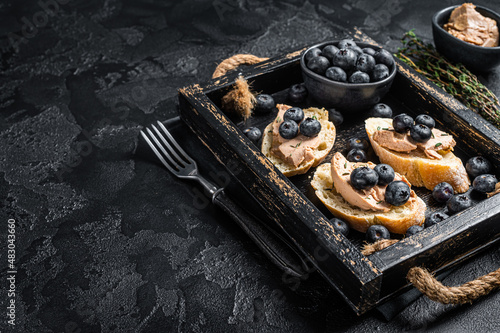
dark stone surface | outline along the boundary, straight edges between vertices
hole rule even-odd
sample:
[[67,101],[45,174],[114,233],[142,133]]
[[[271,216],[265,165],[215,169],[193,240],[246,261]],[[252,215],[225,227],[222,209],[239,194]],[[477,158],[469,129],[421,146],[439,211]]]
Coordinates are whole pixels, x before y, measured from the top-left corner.
[[[0,111],[0,213],[2,245],[1,331],[14,332],[333,332],[390,332],[413,331],[457,332],[499,332],[500,293],[493,294],[467,306],[443,306],[421,297],[388,323],[375,310],[358,318],[337,294],[315,273],[297,287],[289,284],[222,212],[199,201],[195,186],[176,179],[158,165],[135,154],[140,128],[156,120],[176,116],[176,88],[207,80],[218,62],[232,54],[245,52],[268,57],[337,36],[356,26],[394,52],[404,32],[415,27],[418,35],[431,42],[430,18],[435,11],[456,2],[391,0],[303,1],[211,0],[166,1],[94,0],[35,1],[25,2],[10,0],[0,3]],[[6,323],[7,289],[7,219],[16,220],[16,327]],[[498,245],[467,262],[444,280],[446,284],[457,285],[498,268],[500,252]],[[480,76],[498,96],[500,70]],[[475,3],[500,11],[497,0],[485,0]]]

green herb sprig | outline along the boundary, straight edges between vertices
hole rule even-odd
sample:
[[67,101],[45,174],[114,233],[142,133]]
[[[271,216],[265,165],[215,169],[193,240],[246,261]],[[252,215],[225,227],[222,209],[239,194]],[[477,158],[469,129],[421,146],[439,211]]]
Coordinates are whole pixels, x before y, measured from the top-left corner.
[[500,128],[500,104],[498,98],[486,87],[480,82],[476,76],[472,73],[462,64],[454,64],[439,54],[431,44],[426,44],[416,36],[413,30],[406,32],[401,41],[404,46],[394,55],[431,81],[452,95],[469,108],[478,113],[498,128]]

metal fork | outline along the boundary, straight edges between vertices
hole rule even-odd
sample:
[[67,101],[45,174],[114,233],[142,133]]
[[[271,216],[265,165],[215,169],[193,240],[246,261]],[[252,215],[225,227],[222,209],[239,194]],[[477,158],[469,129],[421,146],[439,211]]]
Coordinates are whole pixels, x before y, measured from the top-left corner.
[[198,169],[196,162],[184,151],[164,125],[159,121],[157,121],[157,126],[153,125],[145,130],[141,130],[141,135],[158,158],[167,169],[176,176],[183,179],[191,179],[196,181],[202,185],[206,195],[211,198],[212,203],[222,208],[235,221],[266,255],[270,260],[282,270],[292,276],[301,277],[306,274],[309,266],[295,247],[291,244],[276,231],[265,224],[257,218],[248,212],[225,194],[224,188],[218,187],[213,184],[200,175]]

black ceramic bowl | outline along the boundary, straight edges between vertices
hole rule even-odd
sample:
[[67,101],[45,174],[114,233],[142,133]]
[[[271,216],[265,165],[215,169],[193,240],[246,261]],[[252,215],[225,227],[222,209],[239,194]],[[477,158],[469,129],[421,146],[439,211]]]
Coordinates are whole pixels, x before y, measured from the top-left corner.
[[[331,44],[337,45],[338,41],[327,41],[313,46],[304,52],[300,61],[303,79],[310,96],[320,104],[319,106],[328,108],[333,107],[339,109],[340,111],[359,112],[367,110],[372,106],[380,101],[389,90],[396,74],[396,65],[394,64],[389,68],[390,74],[386,79],[380,81],[367,83],[346,83],[333,81],[324,76],[318,74],[307,68],[305,61],[305,55],[312,48],[317,47],[321,49],[325,46]],[[377,51],[382,48],[370,44],[356,41],[356,44],[361,48],[370,47]]]
[[[437,51],[449,59],[455,62],[461,63],[471,70],[475,71],[484,72],[489,71],[500,65],[500,47],[487,47],[477,46],[459,39],[447,32],[443,27],[449,20],[451,13],[457,6],[452,6],[435,13],[432,19],[432,28],[434,41]],[[500,15],[492,10],[480,6],[476,6],[476,10],[483,16],[491,18],[495,20],[500,29]]]

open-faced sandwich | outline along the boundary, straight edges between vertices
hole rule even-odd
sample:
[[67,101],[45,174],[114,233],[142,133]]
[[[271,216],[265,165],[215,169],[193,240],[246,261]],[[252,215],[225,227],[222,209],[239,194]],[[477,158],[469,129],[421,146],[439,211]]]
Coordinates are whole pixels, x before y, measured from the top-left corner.
[[409,227],[423,224],[425,217],[426,204],[411,189],[411,185],[405,177],[397,173],[389,166],[385,164],[376,165],[370,162],[349,162],[341,153],[336,152],[330,163],[321,164],[316,170],[311,184],[317,196],[336,217],[343,219],[354,229],[365,233],[371,225],[383,225],[392,233],[405,234]]
[[335,142],[336,130],[334,124],[328,120],[328,111],[324,109],[320,109],[311,107],[303,110],[297,107],[293,107],[283,104],[277,104],[278,111],[277,118],[265,128],[262,141],[262,151],[266,157],[270,159],[279,170],[287,177],[305,173],[312,167],[316,166],[325,158],[332,148]]
[[464,193],[469,189],[470,181],[461,159],[453,154],[453,149],[456,143],[451,135],[435,128],[435,121],[427,115],[419,115],[414,119],[406,114],[401,114],[393,118],[368,118],[365,122],[365,128],[374,151],[382,163],[389,164],[397,172],[405,176],[413,186],[422,187],[432,190],[438,183],[445,182],[450,184],[456,193]]

